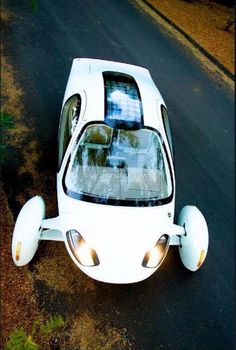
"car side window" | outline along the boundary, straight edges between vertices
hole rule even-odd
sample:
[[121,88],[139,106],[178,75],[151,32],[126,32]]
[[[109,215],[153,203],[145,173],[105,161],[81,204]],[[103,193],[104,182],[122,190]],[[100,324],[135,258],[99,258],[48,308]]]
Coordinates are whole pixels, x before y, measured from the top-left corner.
[[61,114],[59,131],[58,148],[59,162],[59,166],[60,166],[70,140],[79,119],[81,107],[81,97],[78,93],[69,98],[65,103],[62,110]]
[[162,118],[165,130],[167,137],[171,152],[173,158],[173,149],[172,138],[170,124],[168,114],[166,109],[163,105],[161,106]]

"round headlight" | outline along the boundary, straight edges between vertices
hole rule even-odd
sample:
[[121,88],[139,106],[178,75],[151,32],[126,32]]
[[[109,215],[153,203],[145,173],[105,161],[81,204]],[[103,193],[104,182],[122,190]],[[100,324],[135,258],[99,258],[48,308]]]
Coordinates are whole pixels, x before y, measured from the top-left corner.
[[169,237],[169,236],[165,234],[161,236],[155,245],[151,250],[146,253],[142,263],[142,266],[149,268],[157,268],[161,264],[165,257],[168,251],[170,238]]
[[66,233],[67,240],[70,248],[73,254],[79,263],[84,266],[94,266],[99,265],[99,260],[95,251],[95,250],[88,246],[88,245],[78,231],[74,230],[71,230]]

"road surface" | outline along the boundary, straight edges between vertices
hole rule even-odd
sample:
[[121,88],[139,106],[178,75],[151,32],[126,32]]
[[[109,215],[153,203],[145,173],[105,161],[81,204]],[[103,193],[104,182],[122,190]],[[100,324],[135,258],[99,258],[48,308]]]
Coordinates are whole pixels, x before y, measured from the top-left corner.
[[[107,285],[96,282],[96,298],[88,293],[83,296],[84,308],[95,314],[107,317],[112,325],[126,328],[128,337],[132,338],[134,343],[133,348],[139,350],[152,350],[163,349],[186,350],[233,349],[233,316],[234,214],[234,100],[231,92],[207,73],[185,48],[171,37],[147,16],[136,8],[127,0],[68,1],[60,0],[55,1],[43,0],[38,1],[38,12],[32,12],[27,1],[7,0],[7,7],[17,14],[9,25],[5,27],[6,53],[10,62],[16,70],[18,79],[25,93],[23,99],[26,115],[33,118],[36,132],[35,136],[40,145],[43,154],[39,168],[42,172],[46,169],[52,174],[57,171],[56,149],[59,115],[63,96],[73,57],[86,57],[113,60],[144,66],[149,69],[168,107],[173,132],[177,186],[176,214],[184,204],[196,204],[208,220],[210,243],[207,259],[202,269],[193,274],[186,271],[182,266],[176,248],[171,248],[165,262],[151,278],[138,284],[123,286]],[[64,297],[60,295],[53,299],[53,290],[47,289],[48,302],[42,301],[46,296],[39,282],[36,286],[39,302],[46,311],[54,309],[60,311],[59,304],[63,305]],[[3,178],[6,188],[11,188],[10,203],[15,216],[19,209],[14,200],[25,184],[20,184],[17,175]],[[80,303],[73,301],[74,308],[64,304],[63,312],[74,313]],[[52,198],[56,194],[51,190]]]

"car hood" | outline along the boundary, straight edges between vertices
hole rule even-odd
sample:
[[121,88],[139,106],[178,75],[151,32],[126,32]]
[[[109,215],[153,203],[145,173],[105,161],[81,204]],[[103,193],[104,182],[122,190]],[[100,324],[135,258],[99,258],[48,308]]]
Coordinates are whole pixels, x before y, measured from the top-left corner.
[[124,249],[129,249],[134,244],[140,244],[144,247],[152,246],[162,234],[167,233],[168,226],[173,223],[173,214],[171,204],[153,207],[131,207],[104,205],[91,203],[70,199],[70,209],[67,205],[67,212],[61,216],[64,223],[65,230],[73,229],[77,229],[90,246],[99,250],[106,246],[113,248],[125,243]]
[[[95,250],[101,265],[90,268],[79,266],[84,272],[93,278],[102,281],[114,283],[129,283],[138,281],[146,278],[155,271],[142,267],[142,262],[146,252],[153,248],[157,241],[163,234],[168,233],[168,228],[173,224],[173,204],[168,204],[156,207],[126,207],[95,204],[71,199],[67,206],[67,213],[60,213],[60,220],[64,233],[71,229],[77,230],[82,236],[89,246]],[[74,262],[78,264],[73,257],[66,242],[67,248]]]

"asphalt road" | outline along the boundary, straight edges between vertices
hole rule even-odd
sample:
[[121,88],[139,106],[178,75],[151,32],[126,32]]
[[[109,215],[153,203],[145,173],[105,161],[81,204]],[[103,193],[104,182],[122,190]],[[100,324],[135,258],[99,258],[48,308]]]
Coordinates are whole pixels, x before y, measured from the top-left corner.
[[[40,167],[42,171],[46,168],[52,173],[56,173],[56,146],[59,115],[63,96],[73,57],[87,57],[114,60],[143,66],[149,69],[168,107],[173,131],[177,185],[176,214],[184,204],[195,204],[202,210],[208,222],[210,238],[208,257],[203,267],[195,274],[189,273],[182,267],[176,248],[171,248],[164,264],[152,277],[141,283],[125,286],[116,286],[97,283],[97,300],[87,295],[86,305],[90,304],[96,314],[107,314],[112,324],[126,327],[129,336],[134,337],[134,349],[141,350],[173,349],[178,350],[233,349],[234,341],[233,331],[234,271],[234,103],[233,94],[207,73],[188,51],[166,33],[146,15],[141,12],[127,0],[88,0],[84,1],[74,0],[38,1],[39,9],[35,13],[30,10],[28,1],[7,0],[6,5],[17,14],[13,21],[5,28],[6,52],[17,72],[17,77],[25,93],[23,99],[27,115],[33,116],[37,132],[36,137],[42,147],[43,155]],[[19,189],[17,185],[12,189],[11,202],[15,215],[18,209],[14,207],[14,198],[18,193]],[[9,177],[4,179],[6,186],[11,187],[16,178]]]

